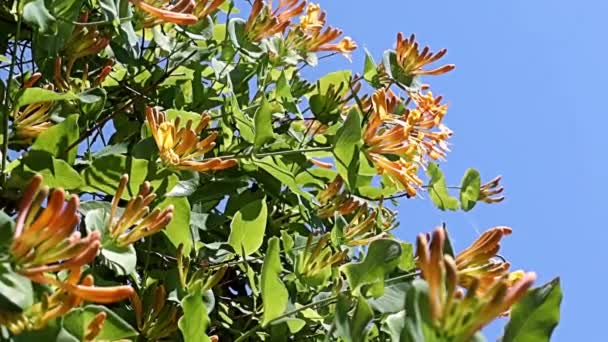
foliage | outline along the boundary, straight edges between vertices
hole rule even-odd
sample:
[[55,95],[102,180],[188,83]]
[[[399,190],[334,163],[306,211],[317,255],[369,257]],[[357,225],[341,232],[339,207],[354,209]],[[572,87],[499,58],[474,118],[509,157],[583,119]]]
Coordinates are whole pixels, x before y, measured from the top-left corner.
[[444,226],[417,237],[416,246],[394,237],[397,204],[427,196],[441,210],[471,210],[480,202],[502,202],[500,176],[483,184],[479,171],[467,169],[459,187],[451,187],[439,167],[449,152],[450,129],[443,122],[448,109],[441,96],[434,95],[422,81],[452,71],[454,65],[429,66],[445,56],[446,49],[434,53],[418,45],[415,36],[398,35],[395,49],[386,51],[378,65],[368,52],[361,76],[345,69],[311,80],[308,70],[337,53],[348,58],[358,45],[328,23],[320,6],[301,0],[262,1],[202,0],[13,0],[0,3],[0,67],[2,160],[0,178],[0,333],[5,340],[120,341],[220,341],[295,340],[326,341],[465,341],[482,338],[480,330],[495,318],[513,312],[502,341],[548,340],[558,320],[561,295],[558,280],[530,291],[536,274],[509,270],[510,264],[498,254],[500,240],[512,229],[498,226],[485,232],[468,248],[455,254]]

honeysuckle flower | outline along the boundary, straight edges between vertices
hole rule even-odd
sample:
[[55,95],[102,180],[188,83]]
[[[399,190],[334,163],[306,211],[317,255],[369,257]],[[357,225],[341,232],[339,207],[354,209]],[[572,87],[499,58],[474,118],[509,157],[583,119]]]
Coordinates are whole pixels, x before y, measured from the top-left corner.
[[251,12],[245,25],[245,30],[249,39],[253,41],[259,41],[278,33],[283,34],[290,24],[292,19],[303,11],[306,4],[306,1],[296,0],[279,0],[279,5],[273,12],[272,5],[272,1],[266,2],[263,0],[255,0],[252,6]]
[[9,315],[0,313],[0,324],[4,325],[14,334],[19,334],[24,331],[31,330],[38,330],[44,328],[49,322],[66,314],[74,308],[79,306],[85,301],[103,304],[108,304],[120,301],[126,299],[134,293],[133,289],[129,286],[98,287],[94,286],[94,280],[92,275],[88,275],[81,279],[81,272],[80,267],[70,268],[66,279],[62,281],[39,274],[32,280],[53,286],[55,290],[50,294],[45,296],[43,300],[34,304],[20,313]]
[[[102,34],[98,29],[97,26],[85,25],[76,25],[71,36],[66,43],[64,49],[64,55],[68,58],[67,73],[69,75],[75,61],[80,58],[90,55],[96,55],[110,43],[110,39]],[[81,17],[79,21],[81,23],[88,23],[88,12],[85,12]]]
[[143,337],[148,340],[157,341],[171,336],[178,328],[178,321],[181,315],[181,311],[176,303],[167,300],[167,293],[165,287],[161,284],[154,284],[146,289],[143,295],[143,301],[136,292],[130,297],[135,314],[137,327]]
[[317,213],[319,217],[324,218],[332,217],[337,212],[343,215],[347,215],[352,213],[358,209],[362,204],[350,195],[342,193],[343,185],[343,180],[340,176],[336,176],[332,182],[328,184],[326,188],[317,194],[317,198],[321,206]]
[[469,287],[474,278],[480,280],[480,285],[479,290],[483,291],[487,285],[490,285],[498,278],[508,274],[510,263],[502,259],[495,257],[499,251],[501,238],[512,233],[512,229],[508,227],[495,227],[486,231],[470,246],[457,255],[455,259],[461,286]]
[[496,196],[504,192],[504,187],[500,186],[501,176],[498,176],[490,181],[481,185],[480,190],[479,200],[489,204],[502,202],[506,198],[503,196]]
[[146,111],[147,122],[160,153],[160,160],[168,167],[175,170],[187,170],[201,172],[226,169],[237,165],[236,160],[232,159],[211,158],[203,161],[197,160],[202,157],[214,147],[218,132],[211,132],[206,138],[199,140],[199,136],[203,130],[208,126],[211,118],[206,114],[202,114],[200,122],[194,129],[192,127],[193,123],[190,119],[184,127],[180,126],[181,121],[179,117],[173,122],[167,121],[164,113],[147,106]]
[[[30,143],[43,132],[54,125],[51,120],[50,109],[53,107],[54,101],[43,101],[29,104],[21,108],[17,108],[12,112],[14,135],[15,139],[19,142]],[[53,90],[52,86],[47,86],[46,89]]]
[[354,51],[357,47],[356,43],[349,37],[345,37],[336,43],[331,43],[342,35],[342,31],[336,28],[328,27],[324,30],[326,22],[326,13],[321,10],[320,5],[310,3],[307,8],[306,14],[300,18],[300,23],[293,26],[287,37],[288,45],[296,47],[306,52],[316,52],[323,51],[338,52],[347,55]]
[[308,282],[316,283],[319,278],[323,278],[327,276],[331,273],[331,267],[342,262],[345,258],[347,254],[347,250],[336,252],[333,251],[330,246],[330,235],[326,234],[322,236],[313,244],[313,236],[311,233],[308,237],[306,246],[303,252],[297,255],[295,263],[295,272],[304,280]]
[[141,239],[154,234],[162,230],[171,221],[173,213],[173,205],[161,210],[157,208],[150,212],[149,206],[157,196],[151,190],[150,183],[146,181],[140,187],[137,196],[130,199],[121,215],[117,213],[119,203],[122,195],[127,185],[129,178],[125,173],[121,178],[115,195],[112,201],[108,231],[111,238],[118,246],[127,246]]
[[197,5],[194,0],[180,0],[176,1],[158,0],[130,0],[136,7],[148,14],[145,18],[144,23],[144,27],[151,27],[163,23],[171,23],[181,25],[192,25],[197,23],[200,18],[193,14],[193,12]]
[[415,35],[413,34],[408,38],[404,38],[403,33],[398,33],[397,39],[396,50],[397,62],[403,73],[409,75],[440,75],[449,72],[456,67],[452,64],[448,64],[429,70],[423,70],[422,68],[429,64],[436,62],[440,59],[447,53],[447,49],[443,49],[436,53],[432,53],[428,46],[419,51],[419,46],[415,39]]
[[370,208],[366,205],[362,205],[355,213],[348,224],[343,231],[343,240],[347,246],[360,246],[367,245],[375,240],[385,238],[387,237],[387,232],[393,228],[394,214],[390,212],[387,208],[382,207],[374,208]]
[[[443,248],[445,241],[445,229],[439,228],[433,232],[430,244],[425,234],[420,234],[417,239],[417,263],[422,275],[428,285],[428,297],[431,316],[437,328],[441,330],[442,335],[457,341],[466,341],[484,326],[497,317],[509,311],[512,305],[520,299],[532,285],[536,277],[534,273],[516,272],[512,274],[502,274],[493,278],[492,282],[485,286],[483,292],[478,290],[483,280],[476,277],[461,279],[463,275],[468,277],[467,269],[459,268],[467,265],[465,261],[476,260],[475,255],[482,259],[496,249],[496,237],[500,238],[502,230],[497,229],[489,233],[460,255],[460,267],[457,261],[448,255],[443,255]],[[465,293],[460,287],[463,283],[467,285]]]
[[226,0],[198,0],[194,9],[194,14],[200,19],[201,19],[212,13],[220,7]]
[[369,153],[368,155],[370,159],[375,166],[379,174],[385,174],[396,183],[401,185],[403,189],[407,192],[408,196],[412,197],[417,194],[417,190],[423,185],[423,181],[418,177],[419,163],[400,159],[393,161],[377,153]]
[[[42,179],[41,175],[35,175],[24,193],[17,216],[14,237],[10,250],[13,260],[18,266],[19,272],[35,281],[36,276],[44,273],[79,267],[89,263],[94,259],[100,247],[100,232],[93,232],[84,237],[75,228],[81,219],[78,213],[79,201],[77,195],[72,195],[66,203],[63,189],[56,189],[49,194],[49,187],[41,187]],[[48,203],[46,208],[40,207],[48,196]]]

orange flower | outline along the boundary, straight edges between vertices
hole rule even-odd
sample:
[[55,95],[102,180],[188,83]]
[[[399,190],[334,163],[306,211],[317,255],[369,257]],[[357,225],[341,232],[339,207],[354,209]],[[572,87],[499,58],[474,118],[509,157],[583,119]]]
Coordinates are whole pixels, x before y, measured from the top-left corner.
[[312,52],[327,51],[338,52],[347,55],[357,48],[356,43],[349,37],[345,37],[337,43],[331,43],[342,35],[342,31],[328,26],[323,32],[326,21],[326,13],[322,11],[318,4],[308,4],[306,15],[300,17],[300,23],[292,27],[287,39],[290,45],[295,46],[306,52]]
[[226,0],[198,0],[195,8],[194,9],[194,14],[200,19],[198,20],[202,19],[208,15],[212,13],[220,7]]
[[[76,25],[69,40],[66,42],[64,50],[65,55],[69,57],[68,70],[71,70],[74,61],[79,58],[90,55],[96,55],[108,45],[110,41],[109,37],[104,37],[97,28],[97,26]],[[88,11],[81,16],[79,23],[88,23]]]
[[[508,311],[526,292],[532,285],[536,277],[534,273],[517,272],[510,275],[499,272],[500,276],[494,277],[491,282],[486,285],[483,291],[479,290],[484,278],[471,277],[463,280],[462,276],[471,276],[469,270],[460,268],[470,266],[466,263],[475,260],[488,260],[497,250],[497,241],[507,230],[495,229],[484,235],[468,249],[459,255],[456,261],[448,255],[444,255],[443,248],[446,238],[444,229],[438,228],[433,232],[430,244],[425,234],[420,234],[417,239],[417,260],[422,276],[426,281],[429,289],[428,294],[431,316],[441,334],[454,340],[467,340],[483,327],[496,318]],[[466,294],[458,287],[465,282]]]
[[[75,229],[81,218],[78,213],[79,201],[77,196],[73,194],[66,205],[64,191],[56,188],[50,195],[48,187],[41,187],[42,177],[36,174],[26,190],[19,208],[13,240],[10,251],[14,261],[19,267],[20,273],[35,280],[35,276],[48,272],[55,272],[69,268],[80,267],[91,262],[95,257],[100,247],[100,233],[95,231],[84,237]],[[41,209],[41,204],[48,198],[47,208]]]
[[495,196],[500,194],[504,191],[504,187],[500,186],[501,176],[498,176],[486,183],[481,185],[480,189],[480,193],[479,200],[489,204],[502,202],[506,198],[503,196]]
[[[179,0],[175,2],[163,0],[148,0],[147,2],[143,0],[130,0],[134,5],[149,15],[145,17],[144,27],[151,27],[163,23],[171,23],[181,25],[192,25],[197,23],[200,18],[193,14],[193,10],[197,7],[195,0]],[[201,11],[203,11],[203,7],[199,7]]]
[[127,246],[145,237],[155,234],[164,228],[172,219],[173,206],[168,207],[162,211],[158,208],[150,212],[149,204],[156,198],[155,194],[151,192],[150,182],[145,182],[141,185],[138,195],[130,199],[120,217],[116,217],[119,202],[130,177],[126,174],[121,177],[119,185],[115,195],[112,201],[109,226],[109,234],[118,246]]
[[166,121],[165,114],[150,107],[146,107],[146,115],[149,127],[160,152],[160,158],[165,165],[175,170],[188,170],[201,172],[226,169],[237,165],[236,159],[228,159],[214,158],[201,161],[196,160],[202,157],[214,147],[217,136],[217,132],[213,132],[204,139],[199,140],[199,136],[203,130],[209,123],[211,118],[205,114],[201,114],[201,120],[194,130],[192,127],[192,120],[189,120],[184,127],[180,126],[180,117],[176,118],[174,122]]
[[361,205],[361,203],[348,194],[342,193],[343,187],[343,179],[338,175],[332,182],[328,184],[326,188],[317,194],[317,198],[322,206],[318,211],[318,217],[325,218],[332,217],[337,212],[343,215],[347,215],[352,213],[358,209]]
[[300,14],[304,9],[306,2],[298,0],[279,0],[279,4],[278,9],[272,10],[272,1],[266,3],[262,0],[255,0],[253,4],[249,17],[245,25],[245,30],[249,38],[254,41],[259,41],[278,33],[283,34],[286,28],[290,25],[292,18]]
[[368,155],[371,160],[380,174],[386,174],[394,181],[401,185],[410,197],[415,196],[418,188],[422,186],[423,182],[417,175],[419,167],[418,163],[401,159],[394,161],[392,161],[382,155],[375,153],[369,153]]
[[438,75],[449,72],[455,68],[454,64],[449,64],[430,70],[423,70],[422,68],[427,65],[437,61],[443,57],[447,53],[447,49],[443,49],[436,53],[432,53],[429,47],[426,47],[420,52],[418,44],[415,40],[415,35],[413,34],[406,40],[401,32],[397,37],[397,44],[396,48],[397,62],[401,68],[403,73],[414,76],[417,75]]

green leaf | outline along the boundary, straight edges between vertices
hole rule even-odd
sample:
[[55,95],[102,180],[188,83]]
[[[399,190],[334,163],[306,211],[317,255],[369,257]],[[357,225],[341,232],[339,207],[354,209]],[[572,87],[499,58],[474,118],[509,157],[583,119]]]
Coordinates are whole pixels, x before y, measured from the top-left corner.
[[329,88],[333,86],[334,89],[341,89],[335,96],[342,96],[346,94],[350,89],[349,87],[352,74],[352,70],[343,70],[339,71],[332,72],[320,78],[318,82],[318,94],[324,95],[328,92]]
[[428,189],[429,195],[434,204],[441,210],[445,211],[446,209],[453,210],[458,210],[458,200],[455,198],[449,195],[445,179],[443,174],[437,164],[433,163],[429,163],[427,173],[431,178],[428,185]]
[[178,323],[179,328],[182,333],[185,342],[205,342],[210,341],[209,337],[205,333],[209,323],[208,313],[203,301],[202,285],[198,282],[198,286],[194,286],[194,290],[182,299],[181,303],[183,311],[183,314]]
[[103,109],[105,105],[107,97],[106,89],[102,88],[93,88],[85,91],[85,92],[78,94],[80,101],[80,108],[85,117],[90,121],[96,120]]
[[12,242],[14,222],[11,217],[4,212],[5,211],[0,211],[0,253],[7,253],[7,251]]
[[250,118],[251,117],[246,116],[244,112],[240,109],[236,96],[232,96],[230,99],[230,106],[232,113],[232,115],[236,123],[236,127],[239,131],[240,135],[246,142],[253,143],[255,137],[254,128],[254,124]]
[[408,271],[413,270],[416,266],[412,244],[405,242],[401,242],[401,247],[402,251],[398,267],[404,271]]
[[369,246],[367,254],[362,262],[354,263],[350,263],[339,268],[345,275],[349,284],[355,295],[360,294],[362,285],[371,285],[371,294],[376,297],[381,296],[384,291],[384,284],[385,276],[395,268],[399,264],[402,251],[400,243],[396,241],[388,239],[374,240]]
[[177,248],[180,244],[184,244],[184,254],[187,255],[190,253],[193,243],[190,231],[190,205],[186,197],[168,197],[156,207],[162,210],[170,205],[174,205],[173,217],[169,224],[165,228],[163,231],[172,244]]
[[261,159],[254,159],[254,163],[259,167],[270,174],[295,193],[307,199],[309,199],[313,196],[300,188],[292,171],[289,166],[284,163],[285,158],[280,156],[268,156]]
[[510,320],[506,326],[504,336],[501,342],[536,342],[549,341],[553,331],[559,322],[560,316],[560,306],[562,299],[562,293],[560,285],[560,279],[557,278],[540,287],[531,290],[512,307]]
[[19,342],[44,341],[67,342],[81,342],[82,340],[77,338],[68,332],[63,326],[63,319],[62,318],[55,320],[51,320],[45,328],[41,330],[33,330],[25,331],[15,337],[10,341]]
[[367,49],[365,52],[366,54],[364,65],[364,71],[363,76],[365,80],[371,83],[374,83],[376,78],[378,74],[377,70],[377,66],[373,58]]
[[34,103],[54,101],[69,100],[74,100],[78,99],[78,96],[71,92],[62,93],[58,93],[54,91],[46,89],[40,88],[27,88],[22,90],[18,93],[15,108],[19,108],[26,105]]
[[0,266],[0,308],[4,308],[11,311],[19,312],[27,308],[33,304],[33,290],[31,281],[27,278],[13,271],[9,263],[2,263]]
[[46,32],[50,30],[54,26],[56,21],[55,19],[46,7],[44,0],[34,0],[27,2],[23,8],[23,20],[27,23],[38,28],[40,32]]
[[83,341],[88,326],[97,314],[101,312],[105,312],[107,316],[100,332],[96,339],[100,341],[114,341],[124,339],[134,338],[138,335],[137,331],[132,327],[118,315],[106,307],[98,305],[88,305],[83,308],[78,308],[71,311],[64,317],[63,326],[69,333]]
[[74,114],[69,116],[62,122],[47,129],[38,136],[32,147],[32,150],[42,151],[46,151],[50,153],[55,157],[64,160],[69,164],[73,164],[76,158],[77,148],[73,148],[67,152],[67,148],[78,140],[79,136],[78,115]]
[[266,326],[272,320],[280,316],[285,312],[288,302],[288,292],[280,277],[282,270],[280,255],[280,240],[276,237],[272,237],[268,242],[268,246],[261,273],[261,292],[264,310],[262,322],[262,326]]
[[366,330],[373,317],[373,312],[364,297],[357,297],[357,304],[351,318],[348,313],[350,305],[348,298],[344,295],[339,295],[338,302],[336,308],[336,313],[334,317],[334,324],[336,327],[336,335],[341,338],[341,341],[356,342],[362,342],[367,341],[367,337]]
[[67,190],[78,189],[82,184],[82,180],[80,176],[69,164],[62,160],[54,158],[51,154],[45,151],[30,151],[21,161],[20,165],[12,172],[11,176],[12,180],[24,184],[28,182],[34,174],[38,173],[44,177],[43,184],[51,188],[63,188]]
[[265,198],[251,202],[244,206],[236,213],[231,222],[231,231],[228,242],[237,253],[244,252],[246,257],[247,256],[257,251],[262,244],[267,224],[267,207]]
[[338,131],[336,135],[336,143],[333,151],[336,161],[336,167],[339,173],[352,190],[355,188],[359,165],[359,150],[362,144],[362,139],[361,118],[359,113],[356,109],[352,109],[342,127]]
[[262,146],[266,143],[273,140],[274,136],[272,121],[273,107],[268,101],[264,96],[259,107],[254,116],[254,145],[258,148]]
[[461,208],[465,211],[470,211],[475,205],[479,199],[480,193],[481,180],[480,175],[478,171],[474,169],[468,169],[465,174],[461,182],[460,197]]
[[81,176],[86,184],[80,190],[90,192],[101,192],[110,195],[114,195],[121,177],[125,173],[129,175],[129,181],[126,189],[123,193],[121,198],[127,200],[138,193],[140,185],[146,180],[148,165],[148,161],[139,159],[132,158],[122,155],[106,155],[96,159],[86,168],[81,172]]

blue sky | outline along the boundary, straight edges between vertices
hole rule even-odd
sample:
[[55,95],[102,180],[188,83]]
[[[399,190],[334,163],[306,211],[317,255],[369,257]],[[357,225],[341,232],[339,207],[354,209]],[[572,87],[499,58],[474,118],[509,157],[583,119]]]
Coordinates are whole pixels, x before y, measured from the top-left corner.
[[[605,107],[600,105],[607,89],[606,46],[606,24],[600,23],[608,10],[608,3],[603,1],[521,0],[497,1],[478,0],[458,1],[357,0],[345,1],[318,0],[327,11],[329,23],[342,29],[379,60],[384,49],[393,48],[396,32],[416,33],[419,41],[432,47],[434,51],[444,47],[449,49],[443,62],[456,64],[456,70],[449,74],[425,79],[438,94],[444,95],[451,107],[445,121],[454,131],[452,151],[443,167],[450,185],[458,185],[466,167],[477,167],[485,180],[501,173],[508,198],[499,205],[481,205],[468,213],[443,213],[435,210],[429,200],[404,200],[399,207],[401,226],[396,233],[399,237],[413,241],[418,232],[430,230],[445,220],[458,250],[466,247],[483,230],[498,225],[509,225],[515,232],[504,241],[502,252],[512,262],[514,270],[521,268],[537,272],[540,284],[560,275],[564,293],[561,324],[554,334],[552,341],[596,340],[604,320],[604,311],[608,303],[604,294],[605,267],[599,268],[602,250],[608,241],[605,214],[608,208],[604,195],[608,189],[602,177],[607,163],[603,128],[608,124]],[[353,65],[339,56],[317,68],[318,73],[352,67],[361,73],[363,62],[363,49],[353,55]],[[501,333],[502,323],[486,330],[492,341]]]

